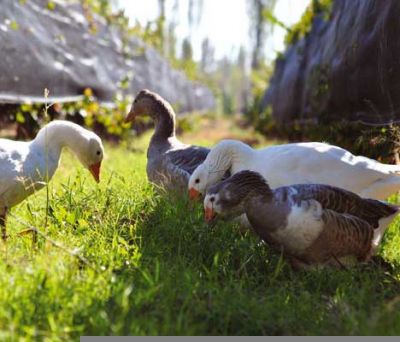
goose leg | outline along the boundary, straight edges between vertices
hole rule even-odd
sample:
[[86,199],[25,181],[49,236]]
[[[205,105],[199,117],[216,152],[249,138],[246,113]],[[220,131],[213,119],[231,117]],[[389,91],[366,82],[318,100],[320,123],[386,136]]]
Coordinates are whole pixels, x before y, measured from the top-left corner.
[[7,238],[6,229],[6,220],[7,208],[3,208],[5,209],[0,209],[0,218],[1,236],[2,240],[5,242]]
[[3,207],[1,208],[0,209],[0,222],[1,232],[1,236],[3,243],[4,247],[2,247],[2,252],[4,252],[5,258],[6,261],[8,257],[7,238],[6,227],[6,223],[7,207]]
[[294,271],[308,271],[313,269],[314,268],[313,265],[308,264],[295,257],[289,257],[289,262]]
[[254,231],[246,215],[247,214],[242,214],[234,219],[234,221],[239,223],[240,227],[239,228],[240,233],[244,234],[246,232],[250,230],[250,231],[254,232]]
[[337,256],[333,254],[331,255],[333,260],[335,261],[333,262],[337,264],[335,265],[340,267],[339,268],[346,270],[347,270],[347,268],[344,264],[340,259],[336,257]]

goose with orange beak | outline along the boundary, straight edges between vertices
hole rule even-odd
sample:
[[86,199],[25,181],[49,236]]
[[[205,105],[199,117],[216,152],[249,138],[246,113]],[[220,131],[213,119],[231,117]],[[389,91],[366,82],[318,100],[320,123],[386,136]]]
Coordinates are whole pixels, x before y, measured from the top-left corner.
[[163,98],[158,94],[145,89],[139,92],[135,98],[130,111],[125,120],[127,122],[133,122],[137,117],[148,116],[153,119],[155,126],[155,130],[150,142],[147,152],[147,163],[146,170],[149,181],[168,190],[174,191],[178,191],[180,194],[187,189],[189,177],[197,166],[203,162],[209,152],[209,148],[185,144],[178,140],[176,136],[176,115],[171,105]]
[[311,265],[332,266],[341,267],[359,262],[368,261],[376,251],[388,226],[400,212],[400,207],[378,200],[362,198],[356,194],[339,188],[321,184],[303,184],[280,187],[276,189],[271,189],[265,179],[258,173],[246,170],[236,173],[231,177],[208,188],[204,201],[205,219],[209,224],[218,216],[233,217],[245,213],[253,229],[257,235],[273,248],[283,252],[290,261],[294,267],[307,269]]
[[61,120],[51,122],[42,128],[34,139],[28,142],[0,139],[0,221],[1,235],[3,240],[7,239],[6,226],[6,217],[9,210],[36,191],[44,187],[54,174],[59,164],[61,153],[64,148],[69,148],[85,168],[90,171],[96,182],[100,182],[100,171],[104,150],[100,137],[94,133],[76,124]]
[[[245,210],[242,202],[237,200],[236,196],[232,194],[230,188],[229,184],[234,181],[234,177],[230,177],[221,182],[216,184],[212,186],[208,189],[203,201],[204,209],[204,215],[205,221],[209,224],[220,218],[223,219],[238,219],[242,214],[245,218]],[[239,219],[238,222],[247,227],[249,227],[249,224],[246,219],[241,221]]]
[[88,167],[90,172],[97,183],[101,182],[100,181],[100,175],[101,165],[101,161],[100,161],[93,164]]

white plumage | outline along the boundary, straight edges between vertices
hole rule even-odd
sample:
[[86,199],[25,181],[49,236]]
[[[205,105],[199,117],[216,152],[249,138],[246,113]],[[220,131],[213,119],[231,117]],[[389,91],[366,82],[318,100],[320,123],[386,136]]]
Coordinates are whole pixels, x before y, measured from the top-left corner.
[[189,189],[205,194],[207,188],[222,179],[224,173],[228,170],[233,174],[243,170],[256,171],[266,178],[272,188],[294,184],[315,183],[331,185],[351,191],[365,198],[384,199],[400,189],[400,166],[384,164],[362,156],[355,156],[348,151],[339,147],[317,142],[287,144],[268,147],[257,150],[239,141],[231,140],[224,140],[213,147],[205,160],[193,173],[189,181]]
[[[23,142],[4,139],[0,139],[0,226],[4,226],[6,213],[8,209],[21,202],[35,191],[44,187],[47,180],[50,180],[54,174],[58,166],[62,148],[69,147],[85,167],[89,169],[98,182],[101,162],[103,158],[104,150],[100,138],[95,134],[73,123],[65,121],[53,121],[40,130],[36,138],[29,142]],[[3,238],[5,238],[5,230],[3,227]]]

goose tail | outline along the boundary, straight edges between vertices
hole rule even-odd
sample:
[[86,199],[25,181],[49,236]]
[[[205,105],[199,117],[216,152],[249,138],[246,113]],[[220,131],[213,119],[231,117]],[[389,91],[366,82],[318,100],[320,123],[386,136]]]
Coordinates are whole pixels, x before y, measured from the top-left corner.
[[393,221],[395,218],[400,212],[400,206],[384,203],[387,205],[391,208],[391,214],[380,219],[378,228],[374,229],[374,233],[372,243],[372,249],[373,255],[375,253],[382,239],[385,232],[388,227]]
[[391,174],[399,175],[400,177],[400,165],[393,165],[389,164],[391,165],[385,165],[388,170],[388,173]]

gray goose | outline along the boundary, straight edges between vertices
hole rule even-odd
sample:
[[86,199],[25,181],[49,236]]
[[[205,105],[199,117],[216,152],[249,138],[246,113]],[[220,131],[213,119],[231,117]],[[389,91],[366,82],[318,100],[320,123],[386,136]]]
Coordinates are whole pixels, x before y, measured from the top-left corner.
[[175,129],[175,112],[169,103],[159,95],[148,90],[144,89],[139,92],[135,98],[130,111],[125,120],[127,122],[132,122],[137,116],[148,115],[155,121],[155,131],[151,139],[147,152],[147,168],[146,168],[148,179],[153,183],[164,187],[170,190],[175,189],[179,191],[186,191],[190,176],[199,164],[203,162],[210,150],[206,148],[198,146],[184,144],[176,138]]
[[295,268],[307,268],[311,265],[321,265],[342,266],[359,261],[367,261],[375,252],[387,227],[399,212],[400,207],[372,199],[364,199],[353,193],[342,189],[326,185],[314,184],[302,184],[282,187],[272,190],[264,178],[258,173],[246,170],[242,171],[223,181],[211,187],[207,192],[204,202],[206,220],[211,221],[219,214],[223,216],[233,216],[245,213],[253,229],[262,239],[273,247],[282,250]]

